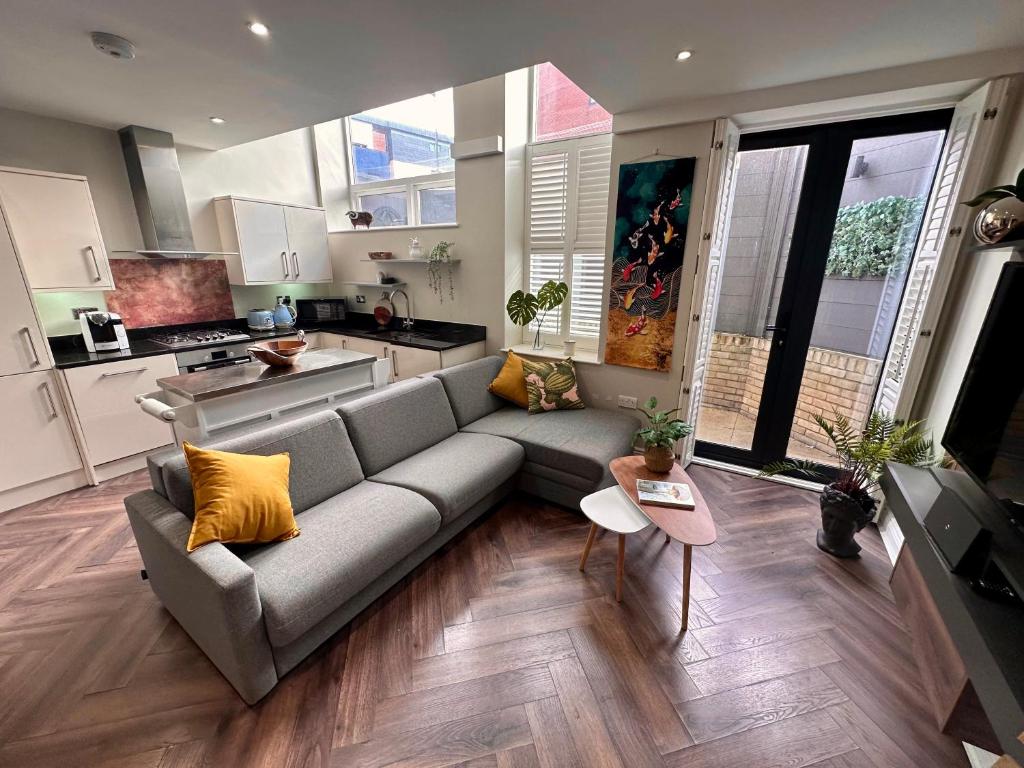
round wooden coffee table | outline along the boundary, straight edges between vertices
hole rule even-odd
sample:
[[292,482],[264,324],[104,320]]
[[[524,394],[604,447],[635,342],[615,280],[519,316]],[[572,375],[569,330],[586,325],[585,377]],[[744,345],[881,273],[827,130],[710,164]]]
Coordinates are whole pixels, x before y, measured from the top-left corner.
[[[710,511],[697,486],[679,464],[675,462],[669,473],[653,473],[646,468],[643,457],[634,455],[612,459],[609,468],[622,490],[643,514],[669,537],[683,543],[683,583],[681,632],[687,631],[690,596],[692,550],[693,546],[705,546],[716,542],[717,532]],[[639,503],[636,485],[636,479],[654,480],[688,484],[696,506],[692,510],[678,509]]]

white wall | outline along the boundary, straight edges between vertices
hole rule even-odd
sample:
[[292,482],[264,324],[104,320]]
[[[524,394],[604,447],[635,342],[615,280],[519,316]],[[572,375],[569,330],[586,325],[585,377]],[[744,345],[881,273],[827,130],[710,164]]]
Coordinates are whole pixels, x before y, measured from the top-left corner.
[[[374,280],[379,269],[408,283],[414,317],[487,325],[487,347],[492,353],[504,345],[505,236],[506,186],[503,154],[455,162],[457,226],[353,231],[347,219],[330,236],[336,294],[349,297],[350,308],[369,312],[380,294],[379,290],[343,285],[346,280]],[[505,134],[505,76],[501,76],[454,88],[455,137],[459,141]],[[408,240],[416,235],[427,252],[440,240],[454,241],[459,264],[454,267],[455,301],[450,300],[446,289],[440,297],[428,289],[426,265],[392,265],[364,262],[369,251],[391,250],[397,259],[408,255]],[[321,172],[325,185],[325,197],[339,201],[341,208],[348,206],[342,158],[333,150],[334,166]],[[318,149],[323,167],[324,154],[337,144],[337,136],[321,138],[320,130],[335,130],[328,125],[318,127]],[[355,304],[357,293],[366,296],[366,305]],[[405,308],[400,299],[396,310],[403,315]]]
[[[1011,257],[1008,251],[995,250],[976,253],[961,252],[952,281],[952,287],[946,301],[928,362],[913,406],[913,417],[925,419],[937,444],[944,432],[1003,264]],[[1008,120],[992,174],[982,188],[1007,183],[1013,183],[1024,164],[1024,95],[1019,95],[1016,104],[1007,110]]]

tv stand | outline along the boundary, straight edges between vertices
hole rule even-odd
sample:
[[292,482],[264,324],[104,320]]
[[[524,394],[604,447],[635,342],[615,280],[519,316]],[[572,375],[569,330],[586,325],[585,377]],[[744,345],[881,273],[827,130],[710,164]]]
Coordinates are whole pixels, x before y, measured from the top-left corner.
[[1024,605],[991,600],[972,590],[967,577],[951,573],[922,523],[944,486],[954,490],[993,537],[990,558],[1018,594],[1024,594],[1024,542],[1006,516],[970,478],[959,472],[886,464],[881,481],[887,504],[905,537],[890,580],[900,611],[912,634],[915,657],[940,730],[994,752],[1005,752],[1024,765],[1024,745],[1017,739],[1024,727],[1024,654],[1020,648],[1024,634]]

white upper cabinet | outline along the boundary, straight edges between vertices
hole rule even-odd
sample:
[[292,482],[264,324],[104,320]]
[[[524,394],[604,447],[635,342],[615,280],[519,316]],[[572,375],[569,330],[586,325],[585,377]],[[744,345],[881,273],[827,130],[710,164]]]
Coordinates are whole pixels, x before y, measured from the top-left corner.
[[231,284],[249,285],[254,284],[332,282],[333,276],[329,254],[325,213],[323,209],[275,203],[236,197],[221,197],[214,201],[223,248],[227,251],[237,251],[238,255],[225,256]]
[[35,290],[112,290],[114,286],[107,256],[93,205],[88,182],[85,177],[15,169],[0,169],[0,198],[10,231],[25,270],[30,287]]
[[51,365],[48,343],[35,314],[30,293],[26,284],[4,219],[0,215],[0,304],[3,308],[4,320],[0,327],[0,376],[49,369]]
[[284,210],[293,274],[297,282],[330,282],[333,278],[333,274],[328,247],[328,240],[325,213],[322,209],[285,206]]

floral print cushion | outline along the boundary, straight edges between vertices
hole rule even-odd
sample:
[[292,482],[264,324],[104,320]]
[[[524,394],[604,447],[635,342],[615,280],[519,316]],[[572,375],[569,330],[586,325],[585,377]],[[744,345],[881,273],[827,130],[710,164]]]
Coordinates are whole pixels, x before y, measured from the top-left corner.
[[547,411],[571,409],[581,409],[585,407],[579,393],[573,361],[569,358],[556,362],[534,362],[522,360],[524,374],[528,397],[528,410],[530,414],[542,413]]

